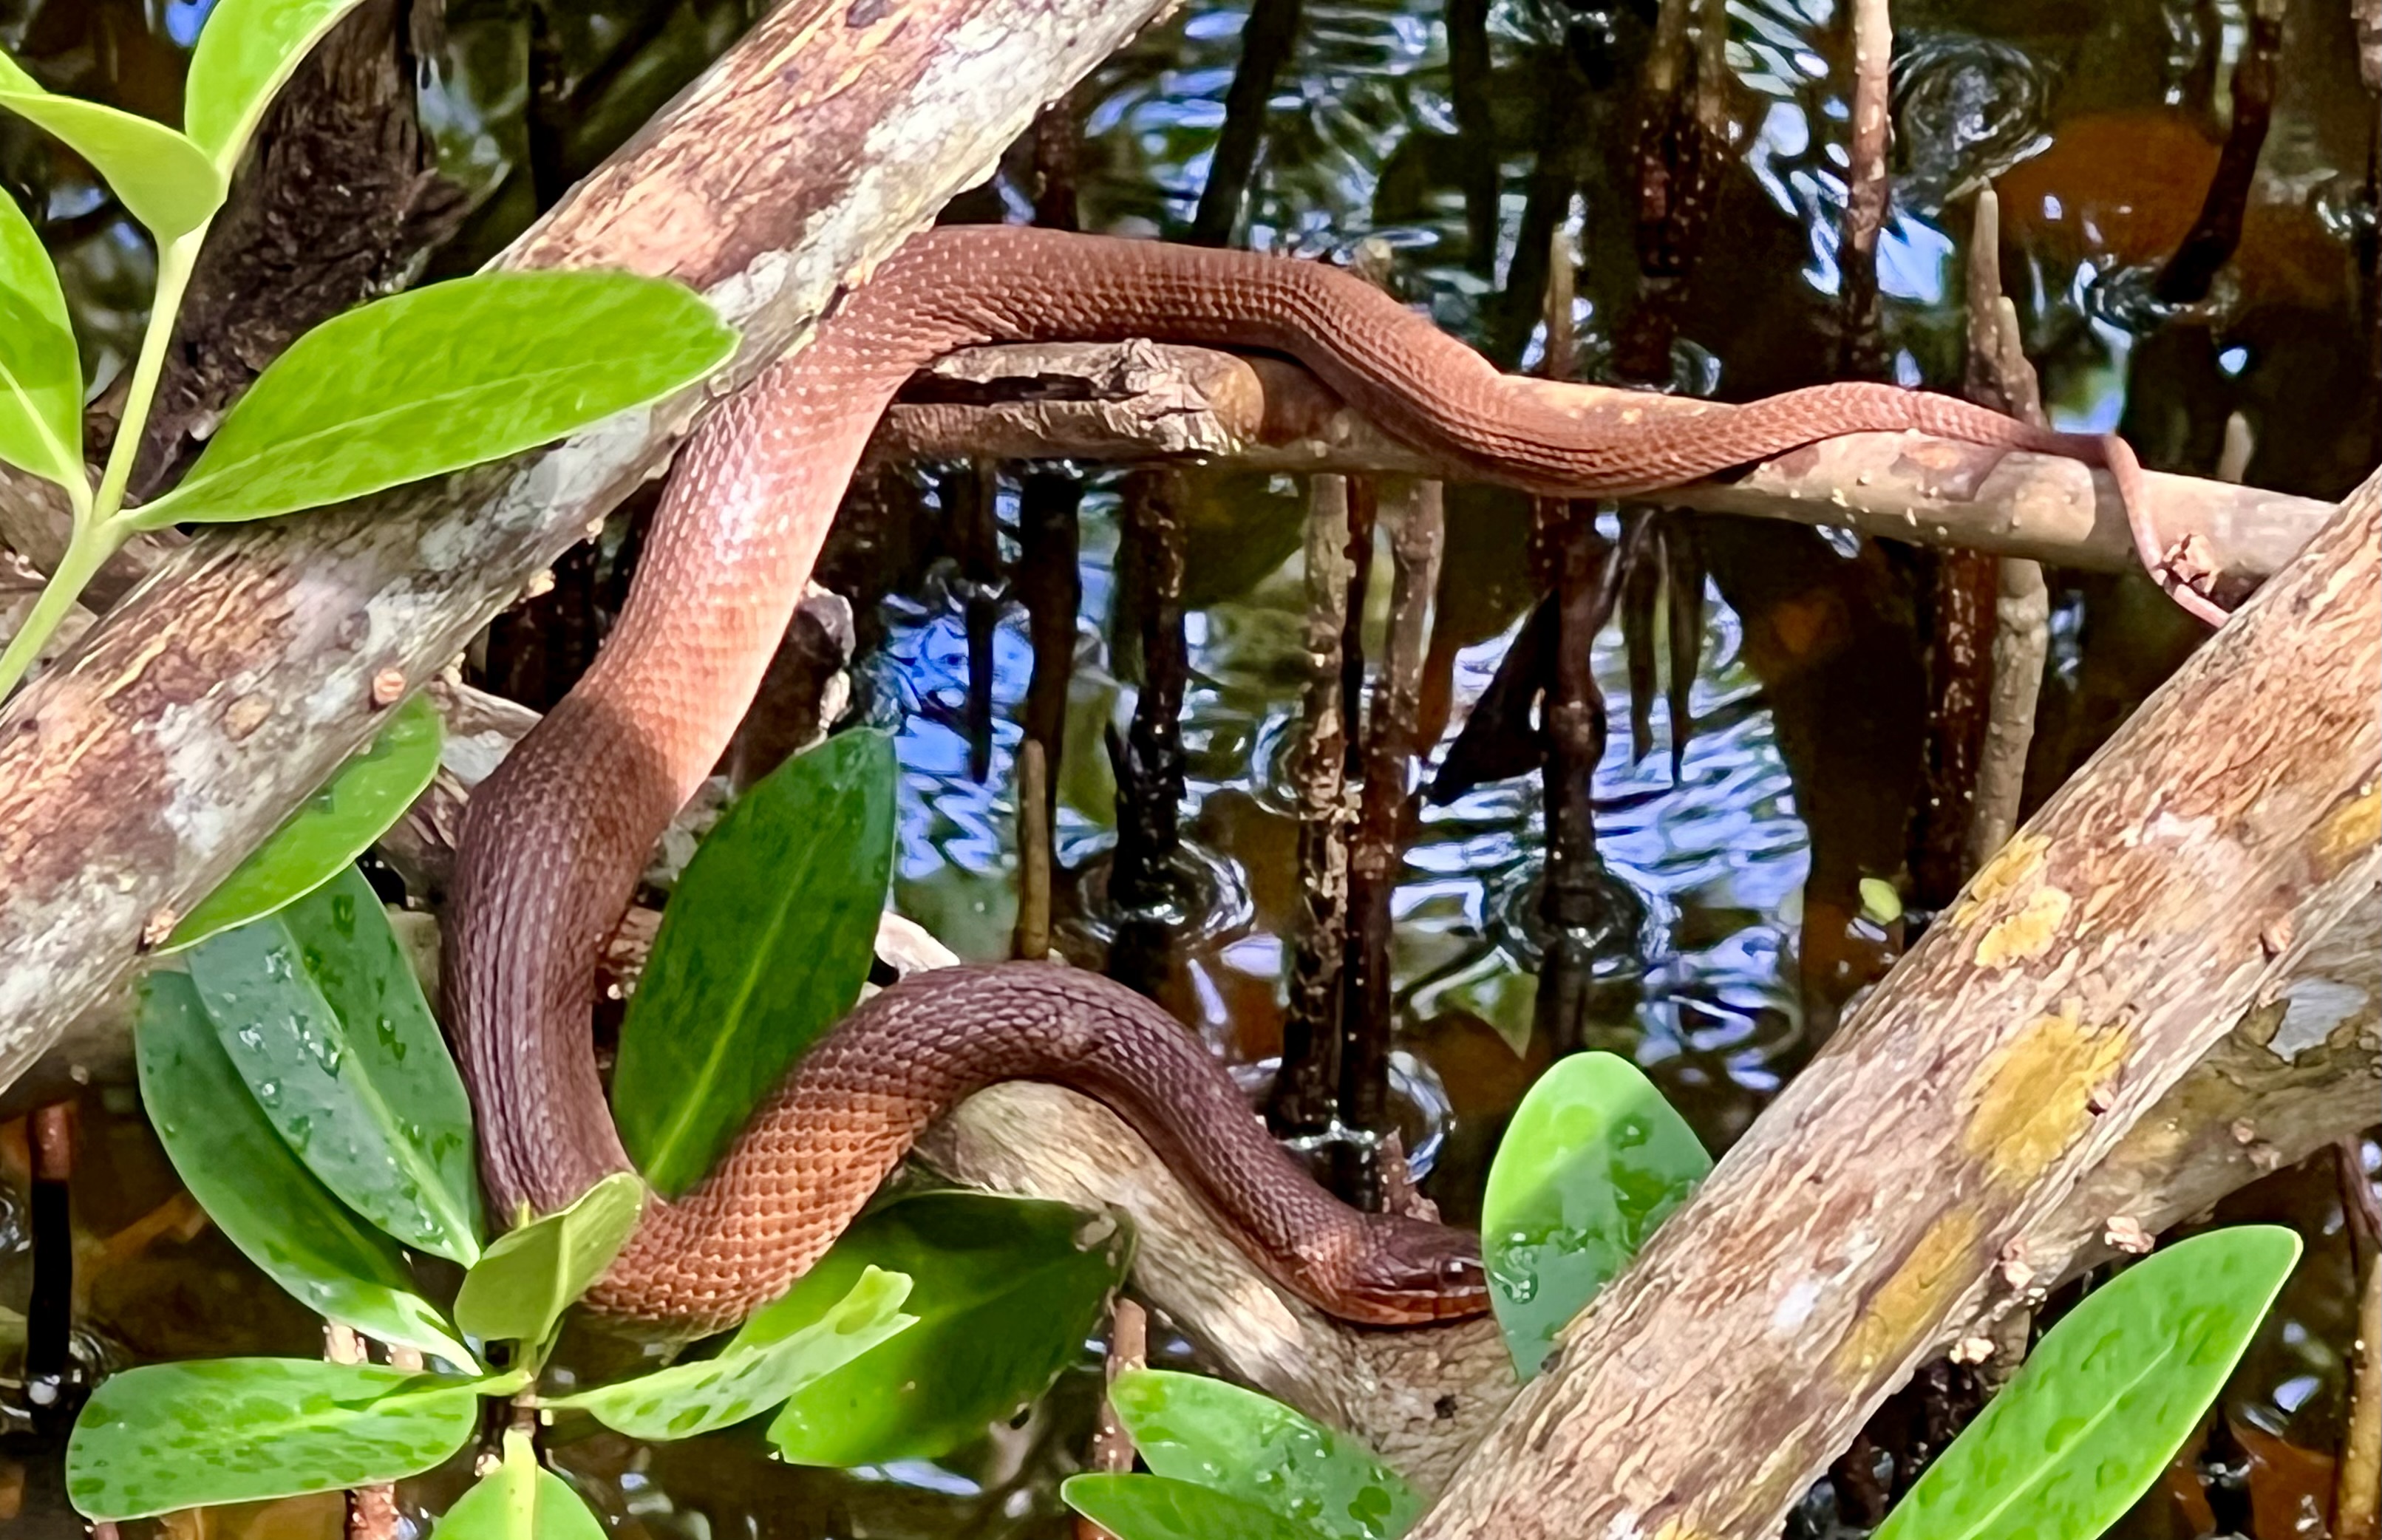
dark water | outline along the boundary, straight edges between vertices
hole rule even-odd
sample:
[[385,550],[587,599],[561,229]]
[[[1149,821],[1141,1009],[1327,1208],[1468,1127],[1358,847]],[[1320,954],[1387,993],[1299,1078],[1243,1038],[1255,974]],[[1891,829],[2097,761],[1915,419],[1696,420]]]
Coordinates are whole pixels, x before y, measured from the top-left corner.
[[[2001,178],[2006,276],[2060,425],[2124,428],[2151,464],[2208,473],[2231,411],[2256,433],[2249,480],[2313,495],[2339,495],[2371,460],[2381,406],[2359,348],[2355,246],[2373,116],[2337,4],[2301,0],[2290,10],[2283,82],[2241,251],[2201,320],[2160,318],[2141,296],[2196,212],[2223,132],[2224,79],[2245,31],[2238,5],[1898,5],[1895,204],[1879,248],[1884,361],[1905,383],[1958,386],[1965,198],[1983,177]],[[1900,929],[1861,917],[1860,882],[1902,875],[1927,701],[1908,562],[1782,526],[1707,520],[1712,581],[1691,743],[1675,785],[1658,703],[1653,756],[1634,764],[1621,729],[1597,771],[1598,839],[1612,884],[1643,916],[1604,959],[1590,1039],[1638,1060],[1718,1151],[1744,1129],[1848,1000],[1893,958]],[[1342,257],[1379,237],[1405,295],[1509,365],[1528,365],[1548,233],[1568,231],[1583,261],[1577,312],[1587,374],[1607,372],[1637,305],[1635,97],[1651,12],[1531,0],[1490,6],[1485,120],[1467,107],[1440,6],[1430,0],[1311,0],[1271,98],[1237,241],[1264,250]],[[1196,483],[1189,506],[1186,842],[1208,880],[1162,993],[1237,1061],[1259,1065],[1279,1047],[1279,983],[1296,892],[1287,764],[1303,669],[1296,486],[1243,478]],[[1827,378],[1836,360],[1849,47],[1832,0],[1746,0],[1731,9],[1725,109],[1735,136],[1668,360],[1675,387],[1737,398]],[[1467,1216],[1497,1131],[1552,1049],[1532,1032],[1541,819],[1534,779],[1487,786],[1423,816],[1394,898],[1399,1086],[1442,1204]],[[586,1436],[554,1452],[622,1535],[1055,1535],[1068,1532],[1053,1492],[1081,1449],[1095,1398],[1096,1345],[1031,1418],[949,1460],[845,1473],[786,1470],[750,1430],[669,1447]],[[964,956],[1005,956],[1014,911],[1013,759],[1031,654],[1013,608],[993,635],[996,715],[989,776],[968,774],[966,629],[956,564],[929,551],[880,612],[882,645],[863,666],[867,710],[899,728],[904,778],[896,901]],[[91,1095],[76,1192],[89,1356],[106,1367],[199,1353],[315,1351],[312,1325],[210,1232],[132,1241],[177,1187],[126,1097]],[[1079,92],[1086,227],[1179,238],[1192,228],[1242,52],[1243,6],[1197,4],[1112,59]],[[527,6],[458,0],[423,113],[475,209],[434,271],[468,269],[534,214]],[[2231,1417],[2318,1451],[2336,1443],[2350,1316],[2338,1202],[2322,1169],[2278,1177],[2233,1201],[2225,1216],[2298,1223],[2312,1253],[2226,1404]],[[738,32],[746,5],[620,2],[553,19],[567,91],[547,175],[583,173]],[[2054,786],[2187,648],[2191,634],[2138,585],[2092,578],[2062,583],[2034,781]],[[1130,712],[1138,666],[1115,645],[1115,483],[1097,477],[1085,505],[1083,602],[1061,797],[1062,899],[1096,892],[1116,819],[1101,730]],[[203,5],[151,0],[0,0],[0,40],[52,84],[171,118]],[[14,122],[0,122],[0,178],[45,221],[96,380],[120,368],[139,333],[149,254],[80,168]],[[1487,681],[1529,601],[1519,499],[1452,488],[1449,550],[1426,678],[1427,716],[1450,732]],[[52,1455],[18,1436],[0,1449],[0,1513],[16,1481],[27,1532],[61,1532]],[[21,1305],[28,1277],[19,1157],[0,1224],[0,1302]],[[326,1535],[335,1512],[286,1503],[231,1517],[219,1534]],[[1096,905],[1062,904],[1062,947],[1095,963],[1106,931]],[[1615,723],[1627,721],[1625,662],[1611,633],[1594,659]],[[1030,189],[1006,177],[971,212],[1022,217]],[[465,1477],[411,1484],[411,1512],[436,1512]]]

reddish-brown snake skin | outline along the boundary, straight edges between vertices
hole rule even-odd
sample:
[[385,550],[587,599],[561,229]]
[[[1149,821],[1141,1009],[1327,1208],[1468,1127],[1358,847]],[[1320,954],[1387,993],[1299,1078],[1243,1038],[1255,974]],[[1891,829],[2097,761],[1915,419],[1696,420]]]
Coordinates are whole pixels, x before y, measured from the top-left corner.
[[[1287,353],[1389,432],[1492,481],[1554,495],[1651,493],[1848,432],[1909,430],[2108,464],[2138,510],[2141,475],[2121,443],[2044,431],[1955,399],[1866,383],[1822,385],[1682,421],[1619,407],[1564,413],[1360,279],[1321,265],[1244,253],[1001,226],[959,226],[917,235],[823,324],[814,341],[716,411],[681,453],[617,627],[584,679],[514,750],[472,800],[449,901],[446,1004],[480,1124],[484,1176],[499,1214],[559,1209],[608,1173],[631,1168],[608,1110],[587,1033],[595,960],[663,827],[713,768],[757,688],[866,442],[895,390],[929,360],[959,348],[1001,341],[1156,339]],[[598,1308],[684,1332],[727,1326],[784,1291],[856,1215],[927,1123],[978,1087],[1011,1077],[1056,1081],[1098,1095],[1131,1120],[1271,1276],[1317,1306],[1351,1320],[1390,1325],[1472,1313],[1486,1307],[1473,1238],[1434,1225],[1354,1211],[1325,1193],[1270,1141],[1197,1040],[1141,997],[1083,971],[1014,964],[919,974],[866,1003],[807,1055],[705,1181],[676,1202],[650,1201],[637,1233],[590,1298]]]

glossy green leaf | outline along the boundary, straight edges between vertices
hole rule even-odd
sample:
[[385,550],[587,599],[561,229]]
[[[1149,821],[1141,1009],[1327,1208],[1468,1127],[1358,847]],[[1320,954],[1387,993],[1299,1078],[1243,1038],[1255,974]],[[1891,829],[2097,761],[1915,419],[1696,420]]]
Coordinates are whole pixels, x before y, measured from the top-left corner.
[[598,1182],[570,1206],[510,1230],[494,1241],[466,1275],[455,1302],[455,1320],[464,1332],[484,1341],[511,1340],[541,1345],[562,1314],[601,1275],[633,1232],[643,1207],[645,1187],[632,1173],[616,1172]]
[[916,1318],[900,1310],[913,1285],[909,1276],[868,1267],[822,1318],[784,1334],[754,1338],[740,1334],[716,1357],[676,1365],[637,1378],[555,1399],[548,1405],[583,1409],[618,1432],[652,1441],[692,1437],[743,1422],[915,1326]]
[[1073,1508],[1122,1540],[1320,1540],[1321,1532],[1296,1524],[1271,1509],[1209,1487],[1160,1475],[1101,1473],[1071,1476],[1062,1485],[1062,1497]]
[[81,455],[81,382],[78,352],[57,274],[30,221],[8,193],[0,190],[0,461],[71,489],[89,490]]
[[194,1198],[233,1245],[303,1305],[375,1338],[417,1348],[460,1365],[473,1362],[437,1311],[418,1294],[396,1242],[364,1223],[299,1162],[255,1102],[223,1048],[189,978],[177,973],[154,972],[142,981],[136,1044],[138,1072],[146,1110],[171,1162]]
[[469,1266],[480,1254],[481,1218],[472,1115],[465,1089],[408,958],[368,880],[353,867],[274,915],[215,935],[189,952],[189,973],[227,1051],[277,1132],[313,1173],[348,1205],[403,1243]]
[[510,455],[559,439],[700,380],[728,358],[736,337],[701,297],[677,284],[615,272],[485,273],[387,298],[345,313],[308,332],[271,364],[230,410],[190,471],[170,492],[137,511],[141,527],[258,519],[327,505]]
[[605,1540],[607,1530],[562,1478],[540,1467],[528,1433],[517,1427],[505,1431],[501,1464],[484,1477],[451,1506],[432,1530],[432,1540]]
[[851,1008],[867,974],[892,862],[896,771],[890,739],[878,731],[841,733],[786,764],[746,793],[718,823],[683,874],[667,908],[647,966],[623,1021],[614,1082],[614,1114],[626,1149],[658,1192],[673,1196],[700,1178],[804,1049]]
[[917,1281],[906,1305],[920,1323],[893,1341],[792,1395],[768,1431],[786,1459],[811,1465],[845,1466],[904,1458],[933,1458],[973,1440],[1041,1395],[1064,1367],[1076,1361],[1131,1260],[1131,1234],[1107,1217],[1090,1218],[1064,1204],[965,1192],[934,1192],[904,1198],[863,1216],[786,1296],[755,1316],[738,1336],[740,1344],[767,1340],[812,1323],[870,1265],[908,1274]]
[[2116,1522],[2153,1484],[2220,1391],[2299,1257],[2301,1243],[2295,1232],[2276,1227],[2243,1227],[2204,1233],[2137,1262],[2070,1311],[2038,1344],[2019,1375],[1925,1473],[1875,1533],[1876,1540],[2092,1540]]
[[279,910],[337,876],[401,818],[436,776],[442,748],[443,724],[429,698],[419,694],[397,708],[369,747],[350,758],[338,772],[176,926],[164,950],[178,949]]
[[128,212],[163,243],[195,230],[208,220],[223,202],[227,182],[196,143],[166,126],[103,104],[49,92],[7,57],[0,53],[0,109],[22,116],[69,146],[101,174]]
[[92,1520],[124,1520],[196,1506],[287,1497],[389,1481],[437,1466],[464,1446],[477,1427],[483,1381],[419,1375],[382,1367],[283,1359],[224,1359],[142,1366],[113,1375],[101,1384],[79,1416],[66,1455],[68,1493],[77,1509]]
[[321,38],[361,0],[218,0],[203,28],[185,83],[185,124],[189,135],[227,179],[271,101]]
[[1562,1058],[1532,1086],[1509,1125],[1492,1164],[1483,1202],[1482,1241],[1492,1306],[1521,1377],[1533,1377],[1553,1349],[1556,1335],[1634,1255],[1665,1216],[1688,1196],[1711,1168],[1711,1159],[1688,1126],[1634,1066],[1614,1055],[1592,1051]]
[[1211,1488],[1271,1510],[1329,1540],[1396,1540],[1422,1510],[1420,1498],[1398,1475],[1354,1437],[1320,1424],[1261,1394],[1201,1375],[1144,1370],[1121,1375],[1111,1387],[1111,1402],[1152,1473]]

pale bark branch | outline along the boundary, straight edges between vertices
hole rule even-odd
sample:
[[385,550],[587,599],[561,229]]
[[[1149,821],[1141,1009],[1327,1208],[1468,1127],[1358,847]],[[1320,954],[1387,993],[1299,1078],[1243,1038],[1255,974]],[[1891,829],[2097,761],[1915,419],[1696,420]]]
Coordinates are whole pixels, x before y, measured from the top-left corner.
[[[1404,473],[1451,481],[1471,479],[1470,469],[1422,454],[1384,434],[1295,362],[1138,340],[1121,344],[1030,344],[968,349],[937,361],[890,409],[870,449],[874,459],[1067,458],[1125,462],[1189,458],[1218,468],[1292,472]],[[1737,476],[1651,494],[1640,501],[1844,528],[1879,538],[1967,548],[2098,570],[2129,571],[2140,566],[2113,481],[2078,461],[1904,434],[1848,434],[1784,455]],[[2224,575],[2253,585],[2286,564],[2330,514],[2328,503],[2155,471],[2147,477],[2162,539],[2198,534]],[[1619,396],[1632,411],[1694,416],[1710,405],[1685,397],[1549,381],[1515,382],[1575,412],[1606,408]]]

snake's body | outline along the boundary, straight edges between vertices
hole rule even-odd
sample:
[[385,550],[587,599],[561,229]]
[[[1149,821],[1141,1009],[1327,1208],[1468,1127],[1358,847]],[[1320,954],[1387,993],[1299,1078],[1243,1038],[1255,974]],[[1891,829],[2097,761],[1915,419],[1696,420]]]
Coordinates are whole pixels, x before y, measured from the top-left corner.
[[[480,1120],[484,1174],[500,1213],[553,1211],[629,1163],[610,1119],[587,1035],[594,963],[661,830],[712,769],[758,687],[866,440],[892,395],[920,366],[954,348],[1000,341],[1155,339],[1288,353],[1387,431],[1488,481],[1571,495],[1647,494],[1848,432],[1907,430],[2109,464],[2134,500],[2140,473],[2116,441],[2054,434],[1957,400],[1869,384],[1827,385],[1682,420],[1618,404],[1565,412],[1357,278],[1320,265],[1236,252],[979,226],[920,234],[853,294],[811,343],[716,411],[681,453],[619,623],[585,678],[517,748],[473,800],[450,902],[447,1005]],[[1138,996],[1078,971],[1013,965],[922,974],[869,1001],[811,1051],[705,1181],[680,1201],[650,1203],[639,1231],[592,1296],[599,1308],[686,1330],[727,1326],[785,1290],[859,1211],[926,1124],[989,1081],[1025,1077],[1068,1082],[1116,1106],[1197,1189],[1256,1261],[1312,1303],[1356,1321],[1412,1322],[1485,1308],[1473,1241],[1441,1227],[1350,1210],[1323,1192],[1267,1140],[1223,1073],[1183,1030]]]

